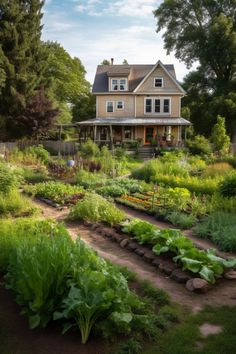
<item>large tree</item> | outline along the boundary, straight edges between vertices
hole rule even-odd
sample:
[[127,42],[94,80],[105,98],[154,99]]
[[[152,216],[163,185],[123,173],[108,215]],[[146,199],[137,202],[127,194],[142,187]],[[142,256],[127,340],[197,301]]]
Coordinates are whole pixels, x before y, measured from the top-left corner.
[[[212,122],[216,120],[217,112],[226,117],[227,127],[231,132],[236,130],[235,117],[235,109],[231,109],[233,104],[232,99],[232,92],[235,91],[236,83],[236,0],[197,0],[193,1],[189,0],[165,0],[154,13],[157,20],[157,32],[164,30],[163,38],[165,47],[168,53],[174,51],[177,58],[184,62],[190,68],[194,62],[198,62],[199,66],[196,71],[189,74],[185,81],[185,87],[189,96],[185,101],[189,106],[191,113],[191,117],[194,123],[202,118],[202,123],[196,127],[200,133],[206,132],[209,133]],[[218,112],[222,107],[223,100],[225,108],[224,112]]]
[[91,110],[90,105],[96,106],[90,99],[90,84],[85,77],[86,71],[80,59],[76,57],[71,57],[69,53],[57,42],[45,42],[44,47],[48,56],[46,68],[44,75],[46,84],[50,98],[57,102],[60,108],[61,114],[58,119],[62,122],[67,122],[80,119],[79,115],[83,105],[83,118],[87,117],[92,118],[88,116]]
[[4,84],[0,94],[0,114],[5,117],[8,129],[11,129],[12,122],[14,122],[15,117],[23,112],[30,98],[40,86],[45,63],[43,50],[40,39],[42,27],[41,24],[43,0],[1,0],[0,5],[0,44],[1,48],[0,57],[1,70],[4,72],[5,76]]

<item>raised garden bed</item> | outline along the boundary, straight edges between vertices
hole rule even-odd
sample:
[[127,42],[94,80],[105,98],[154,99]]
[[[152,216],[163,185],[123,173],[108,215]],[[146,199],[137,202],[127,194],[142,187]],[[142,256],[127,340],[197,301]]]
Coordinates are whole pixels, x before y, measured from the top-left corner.
[[236,272],[232,269],[224,273],[221,277],[217,278],[215,284],[211,284],[204,279],[198,277],[196,273],[193,273],[187,270],[182,270],[180,264],[176,264],[172,259],[175,255],[173,252],[169,252],[162,254],[158,255],[153,252],[151,245],[141,245],[130,235],[126,233],[122,232],[122,227],[119,225],[114,228],[108,227],[103,224],[99,223],[93,223],[88,221],[84,221],[84,225],[90,228],[100,234],[105,238],[109,239],[110,241],[118,243],[121,248],[124,248],[131,252],[133,252],[142,258],[146,262],[156,268],[176,282],[184,284],[189,291],[193,291],[197,293],[204,293],[211,289],[222,281],[222,279],[236,279]]

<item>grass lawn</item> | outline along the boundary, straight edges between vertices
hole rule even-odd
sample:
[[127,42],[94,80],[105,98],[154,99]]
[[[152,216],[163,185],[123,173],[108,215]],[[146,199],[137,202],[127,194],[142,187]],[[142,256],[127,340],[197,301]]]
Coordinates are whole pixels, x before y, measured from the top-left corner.
[[[195,315],[186,316],[178,325],[162,335],[157,342],[157,346],[150,348],[143,352],[145,354],[236,354],[236,307],[231,307],[225,306],[218,308],[214,308],[207,306],[202,311]],[[204,337],[200,332],[199,327],[205,323],[214,324],[222,327],[221,333]]]

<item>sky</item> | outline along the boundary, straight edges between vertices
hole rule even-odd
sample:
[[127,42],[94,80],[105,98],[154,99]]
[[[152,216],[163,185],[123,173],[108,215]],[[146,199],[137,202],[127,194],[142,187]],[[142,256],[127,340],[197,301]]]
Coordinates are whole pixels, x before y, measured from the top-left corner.
[[160,60],[165,64],[174,64],[178,80],[181,81],[188,71],[183,63],[181,63],[175,58],[173,53],[167,56],[162,37],[160,33],[156,34],[156,20],[153,14],[153,10],[157,8],[162,1],[156,0],[46,0],[43,10],[43,31],[42,40],[58,41],[71,56],[75,56],[80,58],[87,72],[86,76],[87,80],[93,83],[97,65],[101,63],[103,59],[107,59],[114,58],[114,64],[121,64],[125,58],[129,64],[153,64]]

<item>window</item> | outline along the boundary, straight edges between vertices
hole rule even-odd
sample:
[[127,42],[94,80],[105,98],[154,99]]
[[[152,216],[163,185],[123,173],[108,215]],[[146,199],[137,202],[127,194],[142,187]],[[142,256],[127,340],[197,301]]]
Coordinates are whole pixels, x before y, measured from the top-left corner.
[[126,88],[126,79],[121,79],[120,82],[120,90],[125,90]]
[[114,91],[126,91],[127,89],[127,79],[112,79],[111,82],[111,90]]
[[160,113],[161,109],[161,103],[160,99],[155,99],[155,113]]
[[118,90],[118,80],[114,79],[112,81],[112,90],[114,91]]
[[170,99],[164,99],[163,106],[163,112],[165,113],[169,113],[170,111]]
[[163,78],[159,77],[155,77],[157,78],[154,78],[154,87],[163,87]]
[[146,99],[145,110],[146,113],[151,113],[152,111],[152,99]]
[[171,99],[169,98],[158,98],[152,97],[154,98],[145,98],[144,107],[144,113],[147,114],[170,114],[171,112]]
[[116,108],[119,109],[124,109],[124,101],[117,101],[116,104]]
[[128,126],[125,126],[124,129],[124,139],[127,140],[131,140],[132,138],[132,127]]
[[107,109],[107,113],[109,113],[110,111],[110,113],[114,112],[114,110],[113,101],[109,101],[106,103]]

